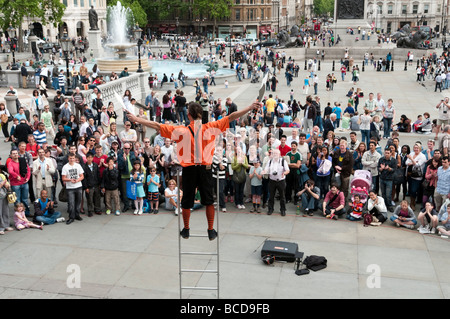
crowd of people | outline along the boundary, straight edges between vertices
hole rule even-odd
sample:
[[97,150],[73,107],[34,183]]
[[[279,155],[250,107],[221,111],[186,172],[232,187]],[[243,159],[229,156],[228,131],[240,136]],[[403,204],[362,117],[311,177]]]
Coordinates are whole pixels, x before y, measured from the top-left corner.
[[[319,215],[333,220],[345,215],[350,221],[363,220],[370,214],[370,225],[379,225],[390,219],[395,225],[413,228],[420,223],[419,232],[448,234],[450,226],[447,210],[450,187],[449,155],[450,127],[448,117],[444,119],[450,104],[444,101],[437,105],[440,116],[435,129],[443,131],[438,140],[430,138],[426,146],[417,141],[412,147],[401,143],[395,121],[395,109],[391,98],[386,103],[380,94],[369,93],[367,100],[339,111],[340,105],[328,106],[322,111],[319,96],[307,96],[304,105],[289,103],[270,94],[261,101],[261,107],[230,123],[230,127],[216,147],[212,163],[212,175],[219,180],[215,200],[224,214],[231,207],[257,213],[266,209],[269,215],[278,210],[284,217],[291,201],[297,208],[297,213],[306,216]],[[13,147],[3,169],[1,185],[7,185],[16,194],[15,219],[16,230],[64,221],[68,224],[81,219],[84,212],[89,217],[102,213],[118,215],[132,209],[134,214],[157,213],[161,207],[176,214],[181,213],[180,200],[183,195],[183,181],[177,143],[169,138],[164,138],[158,130],[148,137],[145,125],[131,121],[123,114],[123,130],[118,131],[117,115],[113,104],[103,105],[100,90],[96,88],[92,106],[86,105],[82,93],[77,89],[71,97],[57,94],[62,104],[50,114],[49,105],[26,110],[21,106],[18,113],[11,116],[4,105],[0,103],[0,114],[5,113],[6,124],[12,118],[13,125],[7,140],[12,142]],[[128,89],[122,97],[127,111],[157,122],[188,126],[190,122],[186,114],[190,103],[200,104],[202,111],[202,123],[217,121],[238,110],[237,106],[230,97],[223,102],[205,94],[200,98],[188,103],[182,90],[166,91],[160,103],[157,91],[152,91],[145,101],[146,108],[135,109],[135,100]],[[352,194],[351,183],[354,173],[359,170],[369,171],[371,175],[367,197]],[[342,113],[349,113],[359,127],[352,127],[349,140],[337,134]],[[10,229],[7,203],[2,206],[2,233]],[[68,216],[67,221],[57,209],[60,200],[68,203]],[[349,100],[360,100],[364,95],[360,92],[348,94]],[[285,117],[293,117],[290,129],[286,130]],[[382,137],[377,123],[384,122],[384,133]],[[136,191],[130,195],[129,183],[136,185]],[[194,209],[202,206],[201,198],[197,198]],[[379,142],[386,138],[386,147],[382,149]],[[415,215],[419,204],[423,204],[419,214]],[[361,114],[356,113],[358,105],[362,110]]]
[[[433,121],[427,111],[414,122],[403,114],[399,118],[392,99],[384,100],[381,92],[365,94],[360,88],[351,88],[347,94],[347,106],[336,102],[323,107],[317,94],[317,59],[310,60],[304,86],[312,84],[314,95],[304,90],[302,99],[293,88],[287,97],[276,96],[276,74],[285,68],[285,76],[298,76],[299,65],[284,53],[267,48],[265,54],[248,46],[234,49],[233,58],[238,78],[252,78],[254,72],[271,73],[271,81],[259,107],[237,121],[230,121],[228,130],[216,147],[211,167],[212,176],[218,179],[215,200],[223,214],[231,207],[256,213],[272,214],[277,210],[284,217],[291,202],[304,217],[317,215],[332,219],[342,217],[376,226],[389,220],[395,225],[418,229],[423,233],[450,234],[450,220],[447,210],[450,185],[449,154],[450,129],[448,113],[450,104],[446,98],[438,103],[438,119]],[[157,130],[149,136],[146,125],[128,120],[128,113],[160,123],[191,126],[187,110],[193,102],[202,108],[201,120],[203,124],[220,120],[237,111],[238,107],[229,96],[224,101],[207,90],[214,80],[209,73],[196,85],[196,97],[189,103],[183,94],[184,80],[175,92],[159,90],[156,84],[141,109],[136,107],[136,100],[128,89],[123,93],[124,113],[118,115],[112,102],[105,106],[100,88],[93,86],[92,105],[87,105],[79,86],[75,85],[73,96],[66,96],[60,89],[54,98],[55,106],[52,113],[38,89],[34,91],[28,108],[19,106],[13,117],[0,102],[0,114],[5,141],[12,142],[13,147],[3,169],[0,185],[13,190],[16,195],[15,218],[16,230],[64,221],[68,224],[81,219],[83,213],[90,217],[102,213],[119,215],[132,209],[133,214],[158,213],[161,207],[176,214],[182,213],[180,202],[185,192],[177,143]],[[364,194],[353,194],[351,184],[355,171],[370,171],[369,187]],[[400,143],[400,132],[433,133],[425,146],[418,141],[412,146]],[[351,72],[354,85],[359,81],[358,66],[353,65],[348,54],[343,61],[341,71],[342,80]],[[0,233],[10,229],[7,200],[4,196],[1,216]],[[57,209],[60,201],[69,203],[67,221]],[[332,90],[337,80],[333,73],[325,78],[327,90]],[[340,128],[351,130],[349,139],[338,134]],[[192,209],[203,206],[199,191]],[[94,80],[99,76],[94,73],[86,75]],[[366,56],[365,63],[370,60],[375,65],[373,57]],[[134,191],[130,190],[129,184],[135,185]],[[9,94],[16,94],[11,86]],[[219,47],[220,55],[226,51]],[[384,138],[386,147],[380,145]]]

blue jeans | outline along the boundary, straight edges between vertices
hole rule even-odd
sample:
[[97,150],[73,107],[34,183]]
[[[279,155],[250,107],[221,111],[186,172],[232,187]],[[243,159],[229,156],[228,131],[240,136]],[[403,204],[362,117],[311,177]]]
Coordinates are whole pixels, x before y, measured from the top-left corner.
[[185,107],[183,110],[178,112],[179,116],[180,123],[183,123],[184,120],[185,124],[185,125],[189,125],[190,122],[187,116],[187,113]]
[[52,86],[55,90],[59,90],[60,86],[59,88],[59,84],[58,77],[53,77],[52,80]]
[[392,205],[392,196],[393,180],[389,180],[381,179],[380,177],[380,181],[381,195],[384,199],[386,206],[387,207],[393,206]]
[[384,129],[384,133],[383,137],[389,138],[390,136],[391,127],[392,123],[392,118],[383,118]]
[[26,209],[26,215],[29,215],[29,207],[28,202],[29,192],[29,188],[28,183],[23,183],[25,184],[15,186],[11,186],[12,190],[16,193],[17,199],[15,203],[15,204],[22,203],[25,205]]
[[316,116],[315,121],[314,119],[314,124],[312,125],[317,126],[318,126],[320,130],[320,132],[323,132],[323,120],[321,116]]
[[57,221],[55,220],[61,217],[61,213],[59,212],[55,212],[50,216],[38,216],[34,219],[36,219],[36,221],[41,222],[48,225],[54,224]]
[[408,187],[410,198],[416,198],[417,196],[417,194],[421,186],[421,180],[417,180],[410,177],[408,180]]
[[322,176],[315,174],[316,176],[316,186],[319,187],[320,191],[320,196],[322,199],[325,198],[326,195],[329,190],[330,180],[330,175]]
[[370,130],[361,130],[362,138],[361,142],[362,142],[366,143],[366,147],[370,146],[369,145],[370,139]]
[[69,219],[73,219],[80,216],[81,210],[82,191],[82,187],[78,187],[80,188],[71,189],[67,189],[68,203],[68,207]]
[[305,192],[307,192],[306,190],[301,196],[303,210],[304,209],[314,210],[318,208],[319,204],[319,200],[317,200],[313,197]]

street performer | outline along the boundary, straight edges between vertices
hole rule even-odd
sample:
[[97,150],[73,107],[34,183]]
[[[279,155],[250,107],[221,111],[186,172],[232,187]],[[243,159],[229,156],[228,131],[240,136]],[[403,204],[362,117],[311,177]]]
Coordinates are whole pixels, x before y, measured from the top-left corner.
[[201,104],[192,101],[188,106],[188,118],[190,122],[188,126],[164,124],[137,117],[133,114],[127,112],[128,119],[132,122],[141,124],[156,130],[159,130],[162,137],[168,138],[177,143],[177,156],[182,167],[183,182],[182,187],[183,195],[181,203],[184,227],[180,234],[184,239],[189,239],[189,225],[191,210],[194,204],[196,189],[200,191],[201,204],[206,207],[206,215],[208,226],[208,234],[209,240],[214,240],[217,236],[217,231],[213,228],[215,215],[213,194],[214,190],[214,184],[211,167],[213,157],[215,149],[215,140],[218,135],[222,142],[221,136],[224,131],[229,128],[229,124],[251,111],[255,110],[261,107],[260,103],[255,102],[246,108],[232,113],[219,120],[202,124],[202,116],[203,110]]

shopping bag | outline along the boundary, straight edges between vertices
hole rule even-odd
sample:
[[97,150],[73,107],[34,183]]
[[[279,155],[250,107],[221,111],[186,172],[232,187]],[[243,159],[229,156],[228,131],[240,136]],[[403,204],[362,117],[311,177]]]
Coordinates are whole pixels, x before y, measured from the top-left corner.
[[127,198],[132,200],[136,200],[137,187],[135,182],[129,181],[127,181],[126,184],[126,188]]

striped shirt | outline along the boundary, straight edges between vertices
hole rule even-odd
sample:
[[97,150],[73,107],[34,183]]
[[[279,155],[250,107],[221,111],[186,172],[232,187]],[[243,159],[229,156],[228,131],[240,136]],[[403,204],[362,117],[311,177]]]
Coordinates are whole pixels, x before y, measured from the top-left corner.
[[[217,172],[219,167],[220,159],[215,153],[213,157],[212,168],[212,174],[213,178],[217,178]],[[221,163],[224,167],[224,169],[220,170],[219,168],[219,179],[225,179],[226,176],[227,160],[226,156],[223,156],[222,159],[222,163]]]
[[42,144],[46,143],[46,135],[45,131],[41,132],[38,130],[37,130],[33,132],[34,138],[35,136],[36,144],[39,144],[37,145],[42,146]]

